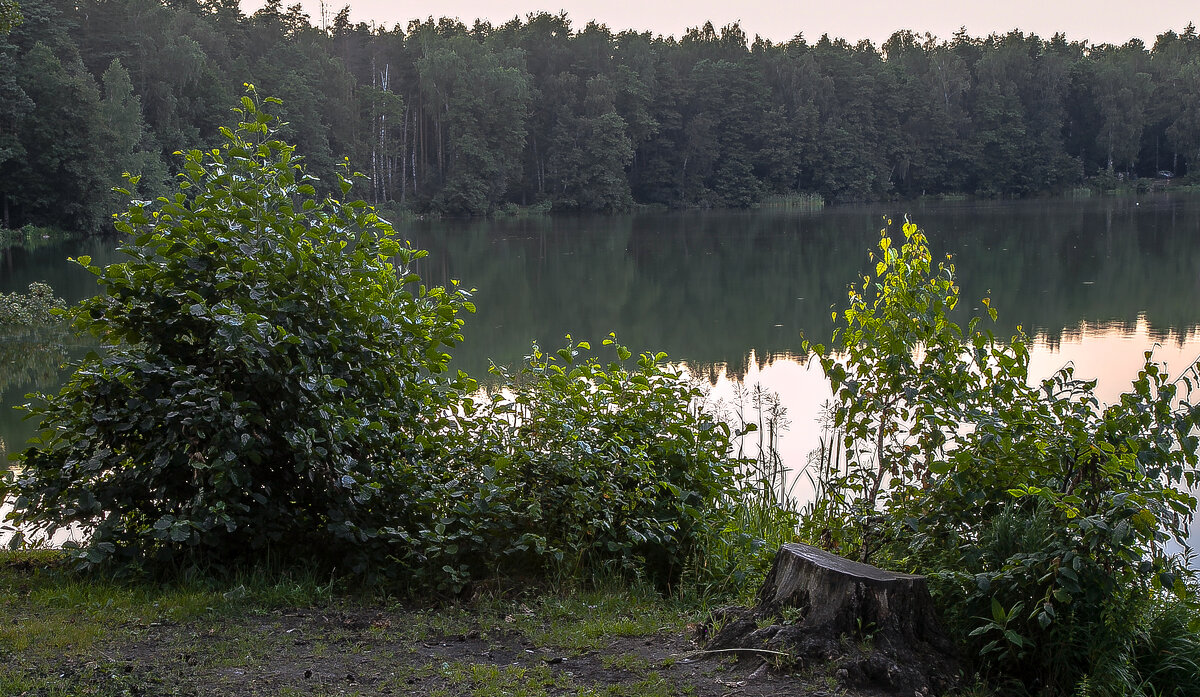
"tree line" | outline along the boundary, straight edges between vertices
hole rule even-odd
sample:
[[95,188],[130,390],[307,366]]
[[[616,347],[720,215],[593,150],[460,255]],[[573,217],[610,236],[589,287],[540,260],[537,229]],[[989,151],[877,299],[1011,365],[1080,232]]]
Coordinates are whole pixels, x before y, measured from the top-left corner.
[[576,30],[565,14],[536,13],[498,25],[429,18],[390,28],[350,22],[348,6],[318,25],[297,5],[285,8],[275,0],[247,17],[234,0],[24,0],[20,19],[0,41],[0,222],[9,228],[30,224],[84,231],[102,230],[119,202],[111,191],[123,172],[141,173],[137,194],[156,196],[181,158],[175,151],[208,148],[245,82],[283,100],[284,137],[298,145],[312,171],[331,183],[341,162],[367,174],[367,200],[390,210],[475,215],[518,206],[605,212],[647,203],[678,207],[751,206],[770,196],[817,194],[828,202],[944,194],[1008,197],[1061,192],[1092,179],[1187,174],[1200,157],[1200,39],[1194,26],[1161,34],[1150,48],[1137,39],[1120,46],[1013,32],[976,39],[961,31],[948,40],[901,30],[880,46],[837,39],[750,40],[738,25],[694,27],[678,39],[590,24]]

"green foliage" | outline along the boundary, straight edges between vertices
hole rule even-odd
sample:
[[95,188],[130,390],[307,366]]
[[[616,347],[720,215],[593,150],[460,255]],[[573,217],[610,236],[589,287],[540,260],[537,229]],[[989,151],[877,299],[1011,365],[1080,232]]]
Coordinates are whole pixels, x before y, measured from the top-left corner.
[[[1029,384],[1027,339],[1021,334],[1002,344],[972,320],[964,331],[947,317],[959,299],[951,264],[933,264],[925,236],[913,224],[904,225],[905,245],[896,250],[886,234],[881,238],[875,275],[854,288],[835,338],[835,352],[818,358],[835,391],[832,425],[843,438],[845,461],[826,464],[827,492],[804,525],[804,535],[835,549],[933,575],[952,631],[978,654],[978,668],[986,674],[1071,693],[1085,676],[1111,694],[1150,689],[1099,677],[1108,667],[1129,663],[1144,648],[1139,619],[1174,595],[1195,621],[1199,618],[1186,561],[1166,551],[1168,544],[1182,545],[1196,500],[1186,490],[1196,481],[1198,408],[1189,399],[1197,378],[1195,366],[1173,381],[1148,351],[1142,372],[1118,402],[1104,408],[1094,395],[1095,383],[1074,379],[1070,365],[1037,384]],[[993,321],[996,312],[983,300]]]
[[18,247],[27,251],[31,251],[43,246],[51,245],[66,239],[74,238],[76,235],[68,235],[59,229],[53,228],[37,227],[30,224],[17,229],[0,228],[0,250],[11,247]]
[[730,458],[730,429],[699,407],[699,392],[666,362],[665,354],[641,354],[634,367],[624,364],[633,354],[610,337],[604,341],[616,358],[605,364],[591,354],[588,342],[571,342],[552,355],[535,347],[518,372],[492,368],[499,381],[490,399],[468,414],[460,439],[449,439],[443,480],[433,486],[436,525],[419,531],[411,563],[426,577],[444,577],[450,590],[486,573],[546,573],[571,578],[619,575],[652,579],[663,589],[678,586],[686,567],[693,572],[688,580],[708,579],[713,572],[696,567],[715,531],[723,531],[728,523],[725,503],[738,498],[740,478],[736,462]]
[[[73,313],[75,329],[95,335],[105,346],[104,356],[90,353],[58,395],[41,399],[29,408],[42,427],[3,490],[15,495],[14,521],[33,533],[76,524],[90,535],[77,557],[86,564],[184,561],[192,557],[207,563],[256,559],[268,551],[281,557],[361,562],[363,548],[380,536],[379,528],[410,515],[403,496],[424,451],[427,433],[444,420],[465,380],[443,378],[449,358],[444,349],[460,340],[458,311],[470,307],[462,290],[424,287],[410,265],[424,254],[394,240],[391,227],[361,201],[316,200],[314,186],[290,146],[273,138],[276,125],[252,89],[236,111],[241,120],[221,149],[187,152],[176,192],[154,204],[135,200],[117,225],[130,239],[122,248],[131,260],[101,268],[76,260],[95,275],[106,293],[84,301]],[[341,193],[348,193],[352,182],[340,177]]]
[[219,144],[223,109],[247,77],[286,102],[281,136],[301,147],[310,172],[329,182],[343,155],[368,174],[370,203],[422,214],[485,215],[511,205],[551,204],[555,210],[620,211],[637,204],[749,207],[764,197],[813,192],[830,201],[945,195],[1007,197],[1068,191],[1102,171],[1150,180],[1166,167],[1182,180],[1200,162],[1200,39],[1193,28],[1164,32],[1151,48],[1133,40],[1120,47],[1010,32],[976,39],[960,32],[947,40],[900,30],[880,46],[834,39],[750,42],[738,24],[689,30],[679,41],[590,23],[575,30],[566,14],[538,13],[498,25],[431,18],[388,29],[350,23],[347,12],[319,30],[302,9],[270,2],[246,18],[234,4],[127,0],[21,0],[18,24],[5,34],[5,10],[14,17],[15,3],[0,4],[0,123],[0,214],[9,228],[33,222],[102,233],[120,172],[140,173],[151,197],[170,157],[160,144],[206,149]]
[[65,309],[65,302],[60,298],[55,297],[52,289],[47,283],[30,283],[28,294],[10,293],[0,293],[0,330],[15,327],[31,327],[58,323],[61,319],[54,311]]
[[811,193],[795,193],[783,195],[775,195],[767,197],[759,202],[758,208],[767,209],[777,209],[794,210],[804,212],[820,211],[826,205],[823,199],[819,194]]
[[[752,603],[773,562],[778,549],[784,544],[796,541],[798,502],[793,494],[796,483],[795,473],[786,466],[779,452],[779,437],[790,427],[787,412],[777,393],[767,391],[757,385],[737,388],[729,413],[719,413],[722,420],[733,425],[738,456],[740,461],[735,492],[719,502],[724,515],[724,528],[708,527],[704,557],[695,560],[701,567],[696,574],[694,584],[699,595],[718,597],[735,593],[748,604]],[[751,451],[754,457],[745,457]]]
[[445,213],[478,215],[491,212],[498,206],[519,165],[519,157],[526,135],[525,122],[530,96],[527,73],[514,65],[520,59],[516,52],[490,50],[472,38],[461,36],[446,40],[427,39],[424,54],[415,63],[428,113],[435,125],[439,147],[437,176],[442,184],[433,198],[433,208]]
[[1195,619],[1196,611],[1193,605],[1172,599],[1142,608],[1134,623],[1135,638],[1121,682],[1112,686],[1111,693],[1123,692],[1134,693],[1127,688],[1134,684],[1142,694],[1200,695],[1200,686],[1194,678],[1200,674],[1200,637],[1196,633]]
[[21,23],[22,19],[19,3],[15,0],[0,0],[0,34],[5,34]]
[[[456,594],[474,580],[500,575],[650,578],[666,591],[686,581],[724,590],[744,577],[737,549],[752,553],[752,568],[760,571],[766,554],[756,530],[790,531],[793,518],[773,506],[758,505],[753,518],[745,515],[758,472],[734,457],[731,429],[700,406],[700,392],[660,353],[639,356],[608,338],[615,359],[603,365],[581,341],[548,356],[536,348],[516,374],[495,368],[496,392],[481,401],[466,374],[447,377],[450,347],[461,341],[459,312],[475,310],[458,286],[427,288],[411,267],[424,254],[394,240],[392,227],[363,202],[320,199],[292,147],[275,138],[276,121],[252,87],[236,112],[242,119],[221,149],[187,152],[177,191],[153,204],[137,199],[118,220],[129,261],[100,268],[84,256],[76,261],[96,276],[105,294],[84,301],[71,312],[75,328],[101,340],[105,355],[89,354],[57,396],[42,396],[28,408],[40,429],[0,488],[15,506],[9,521],[32,537],[75,525],[87,541],[71,554],[83,567],[240,568],[267,560],[338,568]],[[352,181],[339,177],[343,197]]]
[[[698,27],[677,40],[590,23],[577,30],[565,14],[535,13],[500,24],[431,18],[386,28],[351,22],[346,12],[319,29],[302,9],[271,1],[248,17],[233,3],[165,3],[148,0],[23,0],[0,3],[0,171],[0,212],[4,225],[51,224],[85,232],[102,232],[120,171],[143,172],[142,185],[153,190],[171,155],[160,146],[207,149],[219,144],[223,110],[247,77],[285,101],[281,135],[306,153],[308,170],[329,183],[343,155],[369,175],[369,201],[418,213],[483,215],[510,205],[550,202],[556,210],[621,211],[638,204],[747,207],[766,196],[814,192],[829,202],[929,195],[1023,196],[1066,191],[1110,167],[1131,179],[1153,178],[1165,167],[1182,179],[1200,163],[1200,40],[1194,27],[1162,33],[1151,49],[1137,39],[1118,46],[1012,32],[975,39],[960,31],[946,41],[904,29],[881,45],[824,37],[812,44],[800,36],[781,43],[749,38],[736,23],[718,29]],[[24,17],[5,34],[6,15]]]
[[103,175],[103,154],[95,145],[109,141],[101,135],[100,96],[95,81],[75,54],[67,51],[56,53],[57,46],[38,41],[16,59],[16,87],[20,92],[18,104],[25,103],[14,124],[16,140],[11,147],[12,156],[3,163],[3,191],[6,207],[18,213],[19,221],[6,221],[11,226],[33,223],[88,233],[98,231],[103,219],[99,206],[105,190],[117,184],[115,180],[105,181]]
[[140,188],[134,192],[140,198],[151,198],[163,193],[166,176],[166,169],[159,155],[159,148],[147,131],[142,116],[141,100],[134,94],[129,73],[118,59],[113,59],[101,77],[104,95],[100,103],[100,114],[106,129],[105,138],[107,146],[103,155],[108,169],[108,179],[114,182],[119,181],[124,174],[138,175]]

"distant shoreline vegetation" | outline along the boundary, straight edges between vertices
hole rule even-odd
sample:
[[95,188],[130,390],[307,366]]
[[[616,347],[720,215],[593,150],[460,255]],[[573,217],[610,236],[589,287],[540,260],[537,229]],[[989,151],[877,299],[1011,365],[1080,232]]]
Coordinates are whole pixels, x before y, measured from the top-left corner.
[[1151,47],[1136,39],[1119,46],[1016,33],[977,38],[960,31],[947,40],[903,30],[880,45],[824,37],[777,43],[747,36],[737,24],[718,29],[707,23],[676,38],[628,31],[615,34],[603,25],[574,26],[565,14],[534,14],[499,25],[432,18],[389,29],[350,21],[348,6],[316,27],[298,5],[286,9],[276,0],[247,17],[233,1],[213,0],[164,4],[153,0],[28,0],[21,3],[22,22],[0,37],[0,120],[13,126],[0,134],[0,228],[33,225],[88,232],[108,230],[122,172],[141,173],[138,195],[150,198],[164,192],[184,150],[211,148],[244,82],[284,100],[284,136],[305,153],[307,168],[330,187],[342,160],[367,174],[366,200],[397,216],[539,214],[550,211],[619,212],[645,206],[679,208],[764,206],[804,209],[837,202],[926,197],[1015,197],[1183,187],[1196,182],[1200,155],[1200,39],[1194,26],[1161,34]]

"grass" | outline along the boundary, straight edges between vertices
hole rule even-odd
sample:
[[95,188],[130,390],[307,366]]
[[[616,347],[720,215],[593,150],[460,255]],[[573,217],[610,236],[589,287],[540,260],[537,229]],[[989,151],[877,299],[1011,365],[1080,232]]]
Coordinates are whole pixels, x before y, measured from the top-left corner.
[[666,600],[645,589],[622,590],[612,588],[591,590],[565,596],[553,595],[542,597],[530,604],[522,603],[517,614],[505,615],[505,621],[511,620],[512,626],[538,644],[560,646],[581,652],[600,648],[609,638],[653,635],[660,631],[683,631],[687,615],[693,608]]
[[363,588],[298,572],[256,570],[223,578],[188,576],[168,582],[124,580],[72,573],[59,553],[0,552],[0,605],[5,608],[0,626],[0,695],[76,696],[164,695],[376,695],[380,694],[509,695],[594,695],[644,697],[690,694],[716,669],[677,661],[692,650],[687,626],[702,611],[697,603],[662,597],[643,586],[615,583],[595,588],[545,588],[528,593],[491,591],[471,601],[437,605],[397,597],[383,588]]
[[460,695],[467,694],[479,697],[500,697],[506,695],[526,695],[532,696],[552,694],[572,689],[569,676],[552,673],[547,666],[502,666],[455,662],[437,667],[430,665],[427,672],[450,685],[438,688],[432,694]]
[[515,695],[530,697],[544,697],[566,693],[584,697],[668,697],[695,694],[695,689],[686,687],[682,690],[658,673],[652,672],[639,679],[627,682],[607,685],[595,684],[580,685],[569,672],[554,672],[544,665],[534,667],[481,665],[456,662],[430,668],[430,672],[448,684],[431,690],[430,695],[486,697],[511,697]]
[[923,194],[918,197],[918,200],[925,201],[954,202],[962,202],[971,200],[972,195],[962,192],[944,192],[946,193],[927,194]]
[[552,209],[552,205],[550,201],[543,201],[538,203],[525,206],[509,203],[495,210],[492,215],[497,218],[508,217],[515,217],[520,218],[524,217],[543,216],[548,215]]

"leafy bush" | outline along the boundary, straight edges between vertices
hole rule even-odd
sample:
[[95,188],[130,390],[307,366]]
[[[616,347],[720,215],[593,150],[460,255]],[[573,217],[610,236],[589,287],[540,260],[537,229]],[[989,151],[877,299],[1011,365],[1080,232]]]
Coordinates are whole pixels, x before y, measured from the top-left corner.
[[[981,672],[1062,694],[1083,687],[1111,694],[1149,689],[1118,678],[1113,666],[1131,665],[1143,645],[1138,620],[1173,595],[1197,617],[1191,574],[1183,559],[1166,551],[1168,543],[1183,544],[1196,500],[1185,490],[1196,482],[1198,407],[1189,400],[1198,375],[1194,366],[1172,381],[1147,351],[1145,367],[1119,402],[1103,408],[1094,394],[1095,383],[1075,379],[1070,365],[1037,384],[1030,385],[1028,341],[1022,333],[1002,344],[972,320],[964,331],[947,317],[959,298],[950,263],[933,264],[924,234],[906,222],[904,246],[896,250],[885,230],[880,242],[875,276],[854,287],[835,338],[836,352],[818,358],[835,391],[833,426],[841,435],[845,461],[827,464],[827,491],[803,526],[806,537],[861,557],[932,575],[952,630],[977,653]],[[983,300],[993,321],[996,312]]]
[[29,285],[28,294],[12,293],[0,293],[0,328],[27,327],[55,324],[59,322],[59,318],[53,311],[65,309],[65,301],[55,296],[52,288],[48,284],[35,282]]
[[728,502],[740,496],[740,463],[730,457],[731,429],[700,408],[700,393],[675,368],[665,363],[665,354],[641,354],[633,368],[624,364],[633,354],[610,336],[602,343],[616,353],[616,359],[602,364],[587,342],[571,343],[550,355],[536,346],[517,373],[493,367],[497,381],[490,399],[472,411],[460,439],[447,439],[446,477],[435,528],[420,531],[420,541],[412,546],[418,567],[449,573],[448,579],[456,582],[498,570],[550,573],[573,578],[607,575],[646,576],[665,589],[679,583],[686,566],[693,571],[692,579],[708,574],[695,566],[713,529],[725,530]]
[[[499,384],[491,399],[471,397],[476,384],[464,375],[448,376],[449,348],[461,340],[459,312],[474,310],[464,290],[424,287],[410,265],[425,254],[394,241],[392,228],[364,203],[319,199],[291,147],[272,137],[277,124],[251,90],[237,111],[242,119],[220,150],[189,152],[177,192],[154,205],[136,200],[117,225],[131,238],[122,248],[131,260],[101,269],[80,258],[106,291],[72,311],[75,329],[98,336],[106,351],[88,356],[60,392],[29,407],[42,426],[0,492],[15,497],[13,523],[40,534],[68,525],[82,527],[88,543],[75,554],[84,565],[255,565],[269,555],[276,563],[337,565],[451,593],[496,573],[647,576],[673,588],[687,571],[710,584],[739,579],[732,549],[755,550],[754,568],[762,566],[762,547],[750,533],[734,529],[752,476],[731,454],[731,429],[699,407],[699,392],[660,354],[642,354],[632,368],[630,350],[607,339],[617,359],[603,366],[581,342],[548,356],[536,348],[519,372],[495,371]],[[793,519],[763,508],[777,532]],[[706,552],[719,544],[724,551],[715,564]],[[343,197],[352,183],[339,177]]]
[[[177,192],[153,205],[138,200],[118,219],[129,261],[100,269],[83,256],[77,261],[96,275],[105,294],[82,302],[73,313],[74,327],[101,339],[105,355],[89,354],[60,392],[31,406],[30,414],[41,421],[39,434],[18,460],[21,470],[0,492],[15,495],[15,523],[37,532],[74,524],[89,533],[87,548],[78,552],[85,563],[200,560],[206,563],[261,559],[266,552],[283,558],[362,562],[365,547],[380,538],[380,528],[420,514],[404,498],[427,451],[427,441],[452,410],[466,379],[445,377],[449,356],[443,349],[461,340],[459,311],[472,309],[463,290],[421,286],[410,265],[423,254],[393,240],[393,230],[364,203],[315,198],[315,189],[290,146],[273,138],[277,124],[252,91],[241,102],[237,130],[221,129],[226,143],[219,149],[187,152]],[[342,196],[352,183],[339,175]]]

